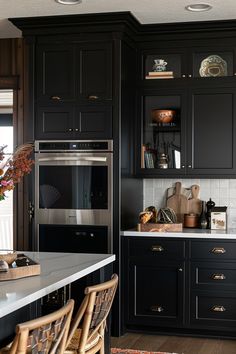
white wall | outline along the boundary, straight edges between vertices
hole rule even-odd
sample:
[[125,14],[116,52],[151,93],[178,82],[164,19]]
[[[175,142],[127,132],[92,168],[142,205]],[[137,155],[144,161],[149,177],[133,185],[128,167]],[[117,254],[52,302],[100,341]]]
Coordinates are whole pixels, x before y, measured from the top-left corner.
[[194,184],[198,184],[200,187],[200,194],[199,198],[202,200],[208,201],[210,197],[216,204],[216,206],[227,206],[228,228],[236,228],[236,179],[176,179],[144,179],[144,199],[143,210],[147,207],[152,205],[159,209],[165,206],[165,195],[167,188],[174,186],[176,181],[180,181],[185,188],[190,188]]

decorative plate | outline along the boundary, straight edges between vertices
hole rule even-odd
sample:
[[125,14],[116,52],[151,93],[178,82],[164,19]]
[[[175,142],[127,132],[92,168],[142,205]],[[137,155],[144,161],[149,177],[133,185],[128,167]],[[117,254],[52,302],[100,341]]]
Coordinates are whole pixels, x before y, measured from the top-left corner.
[[212,77],[227,76],[227,62],[218,55],[211,55],[203,60],[201,63],[200,70],[199,68],[199,73],[201,77]]

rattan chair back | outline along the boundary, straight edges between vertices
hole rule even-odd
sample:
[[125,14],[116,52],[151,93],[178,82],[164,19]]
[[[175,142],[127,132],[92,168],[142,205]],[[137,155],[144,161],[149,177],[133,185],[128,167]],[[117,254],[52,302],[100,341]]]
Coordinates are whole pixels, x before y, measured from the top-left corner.
[[[70,352],[73,347],[73,352],[84,353],[95,353],[100,349],[100,353],[104,352],[104,333],[107,317],[109,314],[114,298],[118,284],[118,276],[114,273],[111,280],[100,284],[88,287],[85,290],[85,297],[73,321],[72,322],[68,337],[66,352]],[[79,337],[77,334],[79,328]]]
[[74,304],[74,300],[69,300],[65,306],[58,310],[52,313],[42,317],[29,321],[23,323],[16,326],[16,335],[9,349],[8,354],[23,354],[27,353],[38,354],[60,354],[64,352],[65,348],[72,315]]

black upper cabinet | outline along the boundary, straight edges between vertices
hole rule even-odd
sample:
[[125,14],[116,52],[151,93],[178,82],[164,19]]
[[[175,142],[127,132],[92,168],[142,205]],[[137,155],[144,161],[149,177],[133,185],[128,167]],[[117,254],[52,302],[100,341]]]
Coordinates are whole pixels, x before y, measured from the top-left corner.
[[112,43],[106,42],[56,43],[39,44],[37,47],[36,62],[37,83],[36,98],[36,114],[35,135],[36,139],[70,139],[74,138],[83,139],[111,139],[113,135],[112,110]]

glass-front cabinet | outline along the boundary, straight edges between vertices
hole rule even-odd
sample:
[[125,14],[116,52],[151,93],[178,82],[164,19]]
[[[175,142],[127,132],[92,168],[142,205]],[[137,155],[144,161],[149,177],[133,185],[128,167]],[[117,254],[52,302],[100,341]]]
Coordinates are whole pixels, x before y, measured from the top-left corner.
[[167,50],[159,49],[147,52],[143,52],[143,79],[148,80],[158,80],[186,78],[215,78],[230,77],[236,75],[235,60],[235,49],[232,47],[218,48],[206,46],[208,47],[195,47],[180,51],[176,49],[175,53]]

